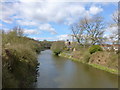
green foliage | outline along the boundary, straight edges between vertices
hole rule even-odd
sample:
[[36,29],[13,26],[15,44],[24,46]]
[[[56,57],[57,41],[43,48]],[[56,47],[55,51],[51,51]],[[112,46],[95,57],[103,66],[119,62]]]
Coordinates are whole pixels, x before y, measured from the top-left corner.
[[89,53],[92,54],[98,51],[102,51],[102,48],[98,45],[94,45],[89,48]]
[[51,49],[54,53],[56,55],[60,54],[64,49],[65,47],[65,45],[63,41],[57,41],[53,43],[51,47]]
[[53,42],[51,41],[43,40],[45,41],[40,41],[40,43],[43,51],[45,49],[50,49],[51,46]]
[[83,58],[85,63],[88,63],[90,59],[90,54],[87,52],[86,54],[85,52]]
[[36,69],[38,64],[37,57],[37,53],[39,53],[41,49],[41,46],[39,42],[29,38],[23,36],[17,35],[15,31],[11,31],[7,33],[3,33],[2,36],[2,62],[3,74],[2,72],[3,76],[2,78],[3,80],[3,88],[20,88],[18,87],[22,88],[31,87],[32,83],[35,81],[36,77]]
[[1,68],[3,69],[2,74],[2,76],[5,78],[2,78],[2,84],[3,82],[2,87],[6,88],[4,87],[10,88],[14,88],[12,87],[17,88],[18,88],[18,82],[13,75],[12,73],[11,75],[11,71],[10,73],[6,67]]
[[118,70],[113,69],[103,66],[96,64],[88,64],[95,68],[97,68],[108,72],[114,74],[118,74]]

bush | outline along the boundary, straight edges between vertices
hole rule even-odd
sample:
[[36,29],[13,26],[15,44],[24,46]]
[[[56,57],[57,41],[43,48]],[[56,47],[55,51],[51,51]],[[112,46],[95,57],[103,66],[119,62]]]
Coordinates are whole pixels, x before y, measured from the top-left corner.
[[87,63],[88,63],[90,59],[90,55],[89,52],[85,52],[83,58],[84,58],[84,62]]
[[51,49],[55,55],[58,55],[59,54],[64,50],[65,46],[64,41],[57,41],[53,43],[51,47]]
[[102,51],[102,48],[98,45],[94,45],[89,48],[89,53],[92,54],[98,51]]
[[83,48],[84,47],[76,42],[73,42],[71,45],[72,48],[75,48],[75,50],[80,51],[82,47]]
[[45,41],[40,41],[40,45],[41,44],[43,50],[47,49],[51,49],[50,48],[52,44],[52,41],[43,40]]
[[41,49],[40,43],[39,42],[23,36],[18,36],[16,33],[15,35],[15,31],[11,31],[7,33],[3,33],[2,36],[2,65],[3,71],[2,76],[3,74],[2,78],[3,82],[2,84],[3,88],[20,88],[18,87],[22,88],[31,87],[31,85],[32,85],[34,81],[35,83],[36,75],[36,69],[38,64],[37,57],[37,53],[39,53]]

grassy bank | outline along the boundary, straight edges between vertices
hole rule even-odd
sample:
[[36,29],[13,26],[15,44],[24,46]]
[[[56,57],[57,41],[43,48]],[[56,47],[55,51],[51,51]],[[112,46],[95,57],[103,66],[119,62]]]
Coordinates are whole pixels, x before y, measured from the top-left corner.
[[118,75],[118,70],[117,70],[103,66],[102,65],[94,64],[87,62],[84,60],[82,60],[72,57],[73,56],[68,54],[68,53],[63,52],[58,55],[64,57],[65,57],[70,59],[74,61],[80,62],[91,66],[98,69],[106,71],[110,73]]
[[16,30],[6,33],[2,33],[2,71],[3,69],[2,76],[2,87],[5,88],[27,88],[32,87],[33,82],[37,81],[36,80],[37,71],[36,70],[38,63],[37,58],[37,54],[41,51],[41,47],[39,42],[24,36],[20,35],[17,30]]
[[57,41],[53,43],[52,46],[51,50],[52,50],[55,55],[57,55],[68,58],[74,61],[77,61],[82,63],[87,64],[93,67],[109,72],[114,74],[118,74],[118,56],[120,53],[118,52],[112,51],[114,50],[106,51],[108,50],[103,50],[101,46],[99,45],[84,45],[86,46],[78,44],[75,42],[74,42],[70,44],[67,43],[67,45],[65,42],[61,41]]

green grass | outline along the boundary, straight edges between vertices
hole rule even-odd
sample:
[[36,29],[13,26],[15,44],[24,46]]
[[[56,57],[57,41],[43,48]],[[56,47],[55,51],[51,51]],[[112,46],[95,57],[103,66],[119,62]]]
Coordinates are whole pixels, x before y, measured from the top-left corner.
[[109,72],[113,74],[118,74],[118,70],[113,69],[103,66],[96,64],[87,64],[95,68],[103,70]]
[[86,63],[84,61],[80,60],[77,59],[72,57],[66,53],[63,52],[59,54],[59,56],[71,59],[73,61],[81,62],[82,63]]

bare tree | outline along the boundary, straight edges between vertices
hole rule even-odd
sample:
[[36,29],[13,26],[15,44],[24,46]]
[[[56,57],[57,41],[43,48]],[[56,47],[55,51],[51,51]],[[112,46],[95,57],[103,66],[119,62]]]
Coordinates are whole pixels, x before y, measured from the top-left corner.
[[24,33],[22,28],[19,26],[17,26],[13,28],[13,32],[14,30],[18,36],[23,36]]
[[93,16],[93,18],[91,18],[85,17],[81,19],[78,23],[72,26],[72,32],[75,36],[77,40],[79,43],[84,42],[86,42],[89,38],[89,43],[93,45],[97,43],[101,43],[102,39],[103,39],[102,36],[104,32],[103,30],[105,27],[105,25],[103,21],[103,18],[99,16]]
[[117,9],[113,14],[112,17],[113,20],[116,24],[120,23],[120,17],[119,19],[120,15],[120,13]]
[[83,33],[83,29],[80,28],[79,23],[76,23],[72,25],[71,28],[73,35],[76,39],[79,44],[82,44],[83,36],[82,38]]
[[[110,28],[115,28],[114,33],[111,34],[110,37],[112,43],[119,43],[120,35],[120,30],[118,30],[120,25],[120,14],[119,10],[116,10],[112,15],[113,22],[110,24]],[[111,38],[112,36],[112,40]]]

